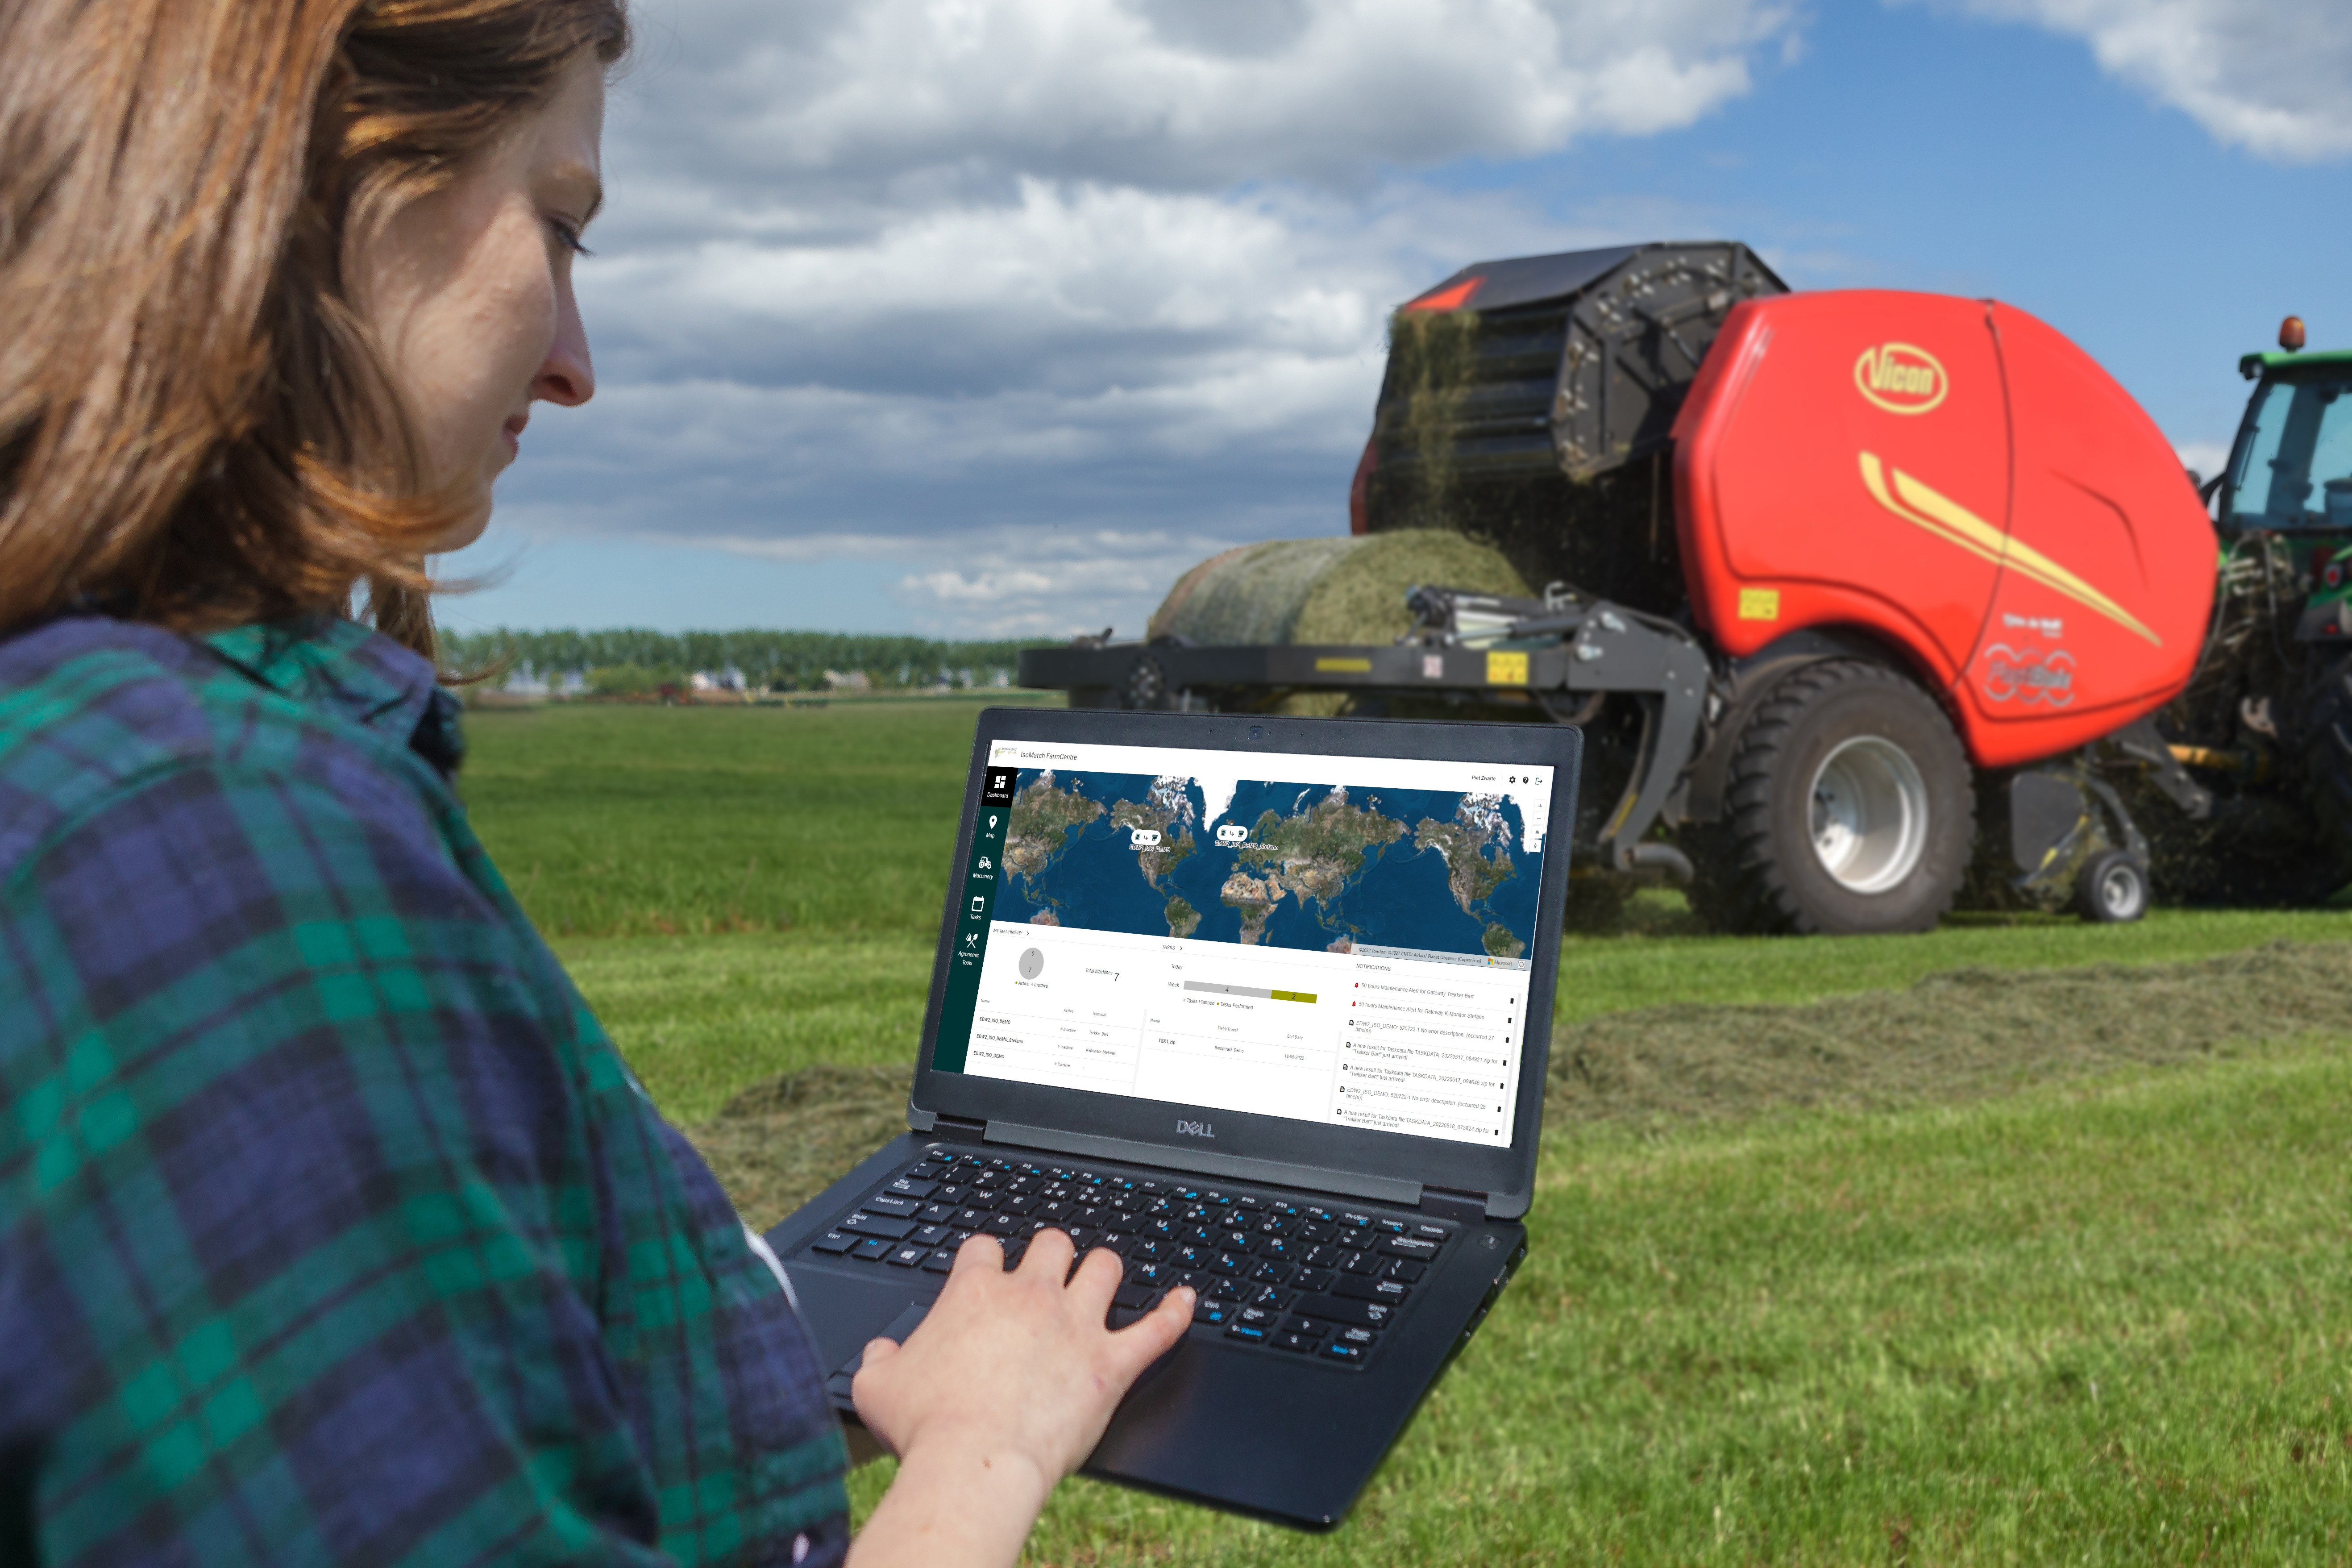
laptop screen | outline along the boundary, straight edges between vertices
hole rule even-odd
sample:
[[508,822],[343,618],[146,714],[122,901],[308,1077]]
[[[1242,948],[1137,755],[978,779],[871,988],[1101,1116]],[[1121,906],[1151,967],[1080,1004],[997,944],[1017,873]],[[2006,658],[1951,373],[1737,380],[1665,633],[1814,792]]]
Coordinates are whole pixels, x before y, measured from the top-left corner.
[[945,993],[930,1062],[935,1070],[1496,1147],[1511,1142],[1553,774],[1550,766],[1003,740],[991,746],[956,914]]

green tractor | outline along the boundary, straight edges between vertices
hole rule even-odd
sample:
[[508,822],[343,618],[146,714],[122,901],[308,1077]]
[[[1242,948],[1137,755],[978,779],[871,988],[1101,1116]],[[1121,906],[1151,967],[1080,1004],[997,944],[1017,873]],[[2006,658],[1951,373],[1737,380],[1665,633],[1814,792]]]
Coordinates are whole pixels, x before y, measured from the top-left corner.
[[2280,330],[2281,352],[2246,354],[2240,370],[2255,383],[2224,472],[2200,486],[2211,503],[2221,552],[2213,627],[2195,678],[2158,721],[2174,753],[2211,791],[2212,808],[2200,821],[2152,812],[2156,881],[2161,896],[2183,902],[2278,905],[2319,902],[2352,880],[2352,352],[2304,353],[2304,322],[2290,316]]

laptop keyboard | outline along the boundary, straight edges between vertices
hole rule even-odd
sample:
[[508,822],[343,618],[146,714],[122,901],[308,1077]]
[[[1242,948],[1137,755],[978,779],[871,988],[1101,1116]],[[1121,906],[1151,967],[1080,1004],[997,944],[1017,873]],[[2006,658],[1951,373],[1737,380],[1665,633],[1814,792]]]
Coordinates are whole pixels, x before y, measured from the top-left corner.
[[802,1248],[802,1256],[846,1260],[909,1275],[945,1275],[961,1244],[982,1232],[999,1237],[1012,1268],[1033,1236],[1050,1227],[1066,1231],[1080,1251],[1110,1248],[1125,1265],[1108,1320],[1113,1329],[1132,1322],[1180,1283],[1197,1291],[1193,1334],[1352,1367],[1363,1365],[1405,1310],[1418,1283],[1455,1234],[1457,1227],[1412,1214],[1154,1175],[935,1149],[873,1194],[851,1215]]

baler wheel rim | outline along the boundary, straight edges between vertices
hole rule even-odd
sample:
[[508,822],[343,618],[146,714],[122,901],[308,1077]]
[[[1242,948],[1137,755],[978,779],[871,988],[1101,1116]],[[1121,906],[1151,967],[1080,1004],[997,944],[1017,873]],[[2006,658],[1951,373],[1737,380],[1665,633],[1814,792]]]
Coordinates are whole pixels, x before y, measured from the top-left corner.
[[1925,850],[1929,813],[1927,785],[1916,763],[1903,748],[1878,735],[1857,735],[1843,741],[1821,760],[1809,788],[1811,844],[1824,872],[1847,890],[1863,894],[1877,893],[1900,885],[1916,868]]

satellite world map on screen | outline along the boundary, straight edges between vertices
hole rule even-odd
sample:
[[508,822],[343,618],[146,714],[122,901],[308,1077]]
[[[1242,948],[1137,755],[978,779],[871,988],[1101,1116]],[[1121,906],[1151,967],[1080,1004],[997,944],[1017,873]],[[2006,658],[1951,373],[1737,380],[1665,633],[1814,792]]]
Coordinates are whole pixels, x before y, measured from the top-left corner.
[[1537,857],[1521,850],[1526,828],[1514,801],[1474,793],[1245,781],[1218,784],[1186,777],[1046,771],[1020,773],[1003,853],[1005,887],[993,912],[996,920],[1266,947],[1346,952],[1360,943],[1520,959],[1533,940],[1538,891]]

